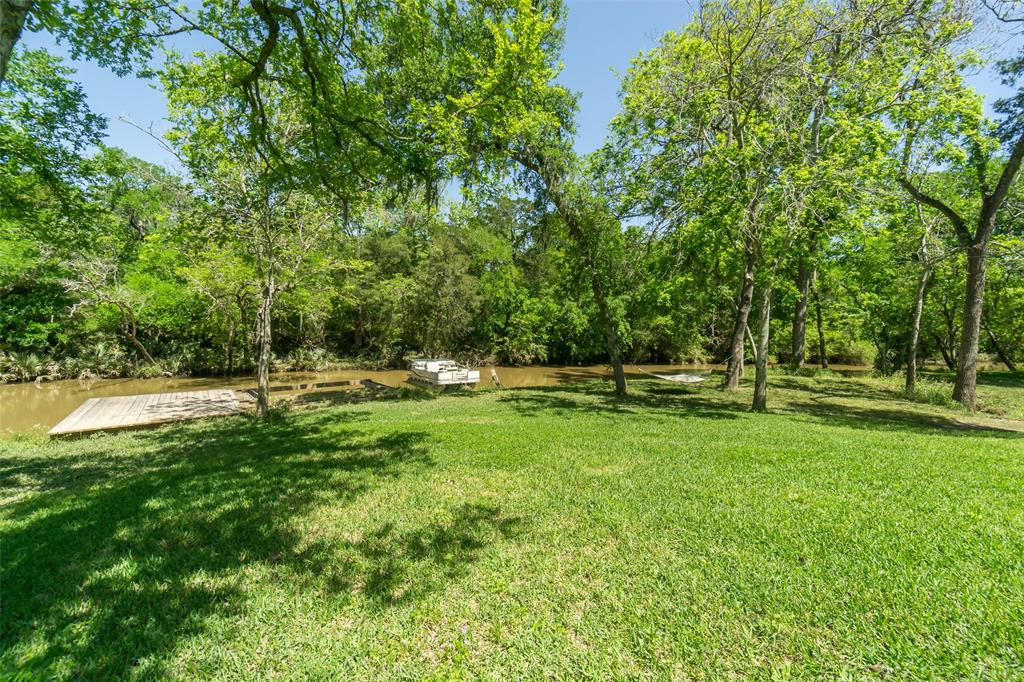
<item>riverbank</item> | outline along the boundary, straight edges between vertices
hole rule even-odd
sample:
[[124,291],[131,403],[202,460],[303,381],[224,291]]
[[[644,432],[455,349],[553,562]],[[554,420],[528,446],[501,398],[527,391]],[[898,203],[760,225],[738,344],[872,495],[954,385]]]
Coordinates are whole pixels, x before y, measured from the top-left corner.
[[[114,379],[62,380],[37,383],[21,383],[0,385],[0,403],[5,407],[0,412],[0,433],[25,432],[44,433],[89,398],[203,390],[217,388],[244,390],[255,386],[255,376],[214,377],[162,377],[146,379]],[[511,388],[560,385],[611,376],[608,367],[603,365],[573,367],[555,366],[493,367],[502,385]],[[271,374],[271,385],[276,387],[295,384],[369,379],[388,386],[399,387],[406,382],[410,372],[404,369],[381,370],[347,369],[324,372],[286,372]],[[710,365],[650,365],[630,366],[631,371],[639,376],[639,369],[654,372],[692,371],[712,371],[721,367]],[[482,368],[479,389],[494,388],[490,367]]]
[[[46,382],[59,380],[144,379],[166,378],[245,377],[255,373],[256,367],[250,363],[236,363],[233,371],[226,372],[223,367],[206,363],[196,364],[187,362],[181,357],[157,357],[153,363],[146,363],[126,354],[117,346],[99,344],[83,356],[53,357],[31,352],[0,352],[0,384],[28,382]],[[379,370],[394,369],[396,360],[361,356],[353,357],[340,357],[321,349],[315,350],[301,349],[283,356],[275,356],[270,363],[272,373],[325,372],[356,370]]]
[[[246,390],[255,387],[255,376],[233,376],[94,379],[0,384],[0,437],[21,433],[44,433],[90,398],[95,398],[216,389]],[[611,372],[607,365],[586,366],[482,367],[479,389],[495,388],[490,370],[494,369],[502,386],[509,388],[556,386],[597,379],[610,380]],[[278,388],[288,385],[369,379],[388,386],[397,387],[404,386],[409,374],[406,370],[347,369],[327,372],[286,372],[271,374],[271,386]],[[922,373],[923,380],[919,387],[917,401],[952,406],[951,389],[945,385],[952,375],[944,371],[932,369]],[[663,373],[690,372],[721,374],[724,368],[720,365],[631,365],[625,368],[632,379],[650,378],[645,372]],[[850,376],[867,376],[873,372],[868,366],[836,365],[824,375],[833,373]],[[983,388],[980,409],[1002,415],[1008,409],[997,404],[987,407]],[[901,377],[895,376],[876,380],[895,386],[901,382]],[[1009,372],[984,371],[988,377],[1014,377]],[[804,374],[823,375],[819,369],[806,368]],[[790,376],[787,372],[773,370],[773,375]]]
[[[896,386],[872,378],[773,376],[769,415],[748,412],[750,393],[638,379],[628,400],[613,400],[602,382],[275,411],[267,422],[240,416],[66,442],[26,437],[0,445],[0,532],[3,544],[0,671],[52,679],[150,677],[474,678],[586,677],[717,678],[1013,678],[1024,655],[1019,629],[1024,526],[1019,497],[1024,485],[1024,439],[1013,422],[905,401]],[[982,374],[979,390],[991,404],[1024,405],[1024,384],[1011,376]]]

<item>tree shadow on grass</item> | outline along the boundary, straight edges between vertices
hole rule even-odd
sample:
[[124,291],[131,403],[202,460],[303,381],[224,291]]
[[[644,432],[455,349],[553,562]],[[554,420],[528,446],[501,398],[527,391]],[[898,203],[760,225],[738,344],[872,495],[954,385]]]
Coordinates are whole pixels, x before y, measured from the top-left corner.
[[[889,429],[896,428],[917,432],[947,435],[969,434],[1013,438],[1021,438],[1021,433],[1010,428],[973,423],[920,410],[897,392],[852,381],[828,385],[773,376],[769,392],[770,405],[777,406],[771,410],[782,416],[793,416],[820,424]],[[627,397],[617,398],[604,386],[596,382],[586,384],[507,391],[498,399],[525,415],[591,413],[617,415],[690,417],[718,419],[737,419],[750,414],[749,393],[725,391],[717,387],[673,386],[651,381],[634,383],[632,392]],[[832,399],[869,400],[876,406],[866,407],[835,402]],[[772,388],[782,389],[786,394],[772,393]]]
[[[250,415],[196,420],[190,423],[133,429],[131,441],[112,440],[104,433],[50,440],[48,446],[25,448],[31,452],[11,456],[0,450],[0,494],[13,492],[70,492],[148,469],[183,464],[202,467],[204,463],[195,460],[194,455],[214,453],[218,456],[209,461],[215,464],[252,448],[265,452],[301,453],[331,443],[331,437],[321,424],[311,424],[309,428],[286,423],[283,415],[272,413],[266,420],[258,421]],[[56,448],[84,451],[85,457],[55,456]],[[357,413],[348,413],[343,418],[347,425],[366,416]],[[339,418],[334,418],[333,427],[339,426]]]
[[77,444],[76,458],[98,457],[87,478],[63,479],[34,458],[36,483],[38,494],[11,504],[4,510],[0,671],[19,670],[42,677],[121,678],[132,675],[155,677],[167,674],[166,661],[180,639],[203,633],[208,618],[242,613],[251,595],[250,575],[281,575],[287,590],[306,583],[323,590],[349,590],[341,596],[393,603],[425,594],[462,570],[488,542],[507,536],[516,524],[492,507],[464,507],[445,513],[445,519],[411,531],[385,527],[353,543],[344,543],[328,528],[310,545],[307,516],[317,507],[351,504],[363,494],[390,479],[416,474],[432,464],[424,431],[370,434],[324,413],[280,417],[262,422],[237,418],[135,434],[127,441],[141,450],[127,454],[137,469],[104,454],[104,447],[122,447],[127,439],[99,438]]
[[978,373],[977,384],[984,385],[1001,386],[1015,388],[1024,388],[1024,371],[1011,372],[1007,371],[986,371]]
[[[1024,389],[1024,371],[1011,372],[1007,370],[985,369],[977,373],[977,385],[982,386],[990,386],[1006,388],[1015,388]],[[951,388],[955,378],[955,372],[950,370],[929,368],[919,371],[919,376],[937,380],[947,381]]]
[[318,389],[306,391],[288,396],[283,399],[288,405],[296,407],[303,406],[324,406],[334,404],[405,401],[414,400],[430,400],[437,397],[424,388],[412,385],[404,385],[397,387],[374,388]]
[[522,522],[521,518],[505,516],[495,504],[464,503],[421,527],[403,530],[390,521],[375,529],[361,532],[357,538],[338,543],[320,541],[310,544],[297,557],[300,561],[322,567],[315,580],[319,588],[335,594],[356,592],[375,605],[394,606],[422,597],[461,575],[478,557],[480,552],[492,543],[512,539],[520,534]]
[[682,385],[663,386],[652,382],[634,382],[633,391],[624,397],[616,397],[603,382],[592,381],[572,385],[509,390],[500,396],[499,401],[508,404],[519,413],[529,416],[552,414],[567,416],[579,412],[613,415],[682,415],[721,419],[737,419],[742,412],[729,398],[725,398],[713,391]]
[[[772,379],[772,386],[809,398],[814,402],[788,397],[785,411],[810,416],[827,423],[841,423],[857,427],[900,427],[931,432],[964,433],[1020,434],[1018,429],[972,422],[953,416],[939,415],[927,410],[928,401],[908,399],[901,385],[838,380],[804,381],[785,376]],[[1002,387],[1013,386],[999,373],[986,372],[979,374],[979,385]],[[851,404],[844,401],[869,401],[871,406]],[[949,378],[948,391],[952,391],[952,374],[941,378]]]
[[1024,437],[1024,433],[1015,429],[963,421],[959,419],[910,409],[889,409],[838,404],[827,401],[794,401],[787,406],[794,414],[821,423],[866,429],[898,429],[934,435],[979,435],[1017,439]]
[[786,375],[778,376],[772,375],[769,379],[769,399],[771,399],[771,389],[775,388],[813,394],[820,396],[878,401],[897,401],[906,402],[906,398],[900,387],[886,385],[878,382],[870,383],[845,378],[821,380],[795,377]]

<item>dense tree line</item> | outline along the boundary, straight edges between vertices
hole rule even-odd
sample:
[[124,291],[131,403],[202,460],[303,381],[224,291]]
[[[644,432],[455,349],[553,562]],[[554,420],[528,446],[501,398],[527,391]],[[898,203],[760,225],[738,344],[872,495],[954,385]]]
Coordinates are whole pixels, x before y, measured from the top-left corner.
[[[963,74],[980,63],[968,45],[981,19],[1019,27],[1006,14],[955,2],[824,3],[809,0],[704,2],[689,23],[637,58],[623,80],[622,106],[603,148],[582,159],[571,149],[576,96],[555,83],[565,10],[559,2],[496,1],[376,3],[345,2],[330,11],[315,1],[231,3],[208,0],[197,11],[147,3],[115,11],[98,2],[88,21],[75,21],[77,4],[30,4],[0,45],[0,364],[4,377],[259,372],[262,387],[272,369],[315,369],[348,362],[395,367],[412,354],[452,355],[478,363],[612,363],[618,392],[626,393],[625,362],[725,362],[731,389],[753,361],[756,410],[767,405],[768,364],[873,364],[883,373],[903,369],[911,393],[919,363],[936,359],[957,372],[956,399],[972,406],[979,353],[1012,368],[1024,361],[1024,196],[1018,174],[1024,152],[1023,95],[1003,99],[991,121]],[[165,141],[187,171],[180,176],[102,144],[105,122],[90,111],[72,73],[50,54],[16,46],[22,28],[52,30],[79,54],[123,72],[144,69],[165,35],[202,33],[221,49],[185,56],[169,49],[155,74],[169,98],[172,127]],[[1007,83],[1016,88],[1024,57],[999,65]]]

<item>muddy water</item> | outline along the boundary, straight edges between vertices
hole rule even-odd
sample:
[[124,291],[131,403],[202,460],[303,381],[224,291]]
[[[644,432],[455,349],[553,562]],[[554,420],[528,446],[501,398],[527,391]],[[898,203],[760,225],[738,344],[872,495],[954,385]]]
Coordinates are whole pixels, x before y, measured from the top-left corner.
[[[21,432],[45,433],[88,398],[197,390],[226,387],[240,389],[254,388],[254,377],[205,377],[201,378],[184,378],[67,380],[39,383],[0,384],[0,437]],[[552,386],[594,379],[611,379],[610,367],[605,365],[578,367],[533,366],[529,367],[481,367],[479,388],[494,387],[491,374],[492,368],[505,388]],[[370,379],[395,388],[406,383],[410,373],[404,370],[341,370],[343,371],[278,373],[271,376],[271,386],[282,386],[348,380]],[[645,365],[627,365],[627,374],[635,378],[644,378],[646,372],[669,374],[679,372],[724,372],[724,365]],[[833,366],[834,370],[846,373],[865,373],[870,368],[853,366]]]
[[[0,385],[0,436],[14,432],[30,432],[43,433],[60,421],[88,398],[197,390],[224,387],[242,389],[255,387],[255,379],[251,377],[211,377],[205,378],[108,379],[82,381],[74,380]],[[504,387],[549,386],[612,376],[606,365],[583,367],[494,367],[495,372]],[[380,383],[396,387],[402,385],[410,374],[404,370],[371,371],[367,370],[346,370],[315,373],[281,373],[272,375],[271,384],[279,386],[345,380],[372,379]],[[641,369],[652,372],[708,371],[722,367],[707,365],[641,365]],[[479,388],[493,387],[490,367],[482,367]],[[643,376],[636,366],[629,366],[626,371],[637,376]]]

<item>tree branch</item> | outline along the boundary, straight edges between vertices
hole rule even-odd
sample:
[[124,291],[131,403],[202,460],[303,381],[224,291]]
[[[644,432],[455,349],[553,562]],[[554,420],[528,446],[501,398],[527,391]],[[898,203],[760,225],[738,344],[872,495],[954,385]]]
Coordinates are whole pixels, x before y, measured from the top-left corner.
[[940,200],[924,193],[906,178],[901,176],[898,180],[900,184],[915,200],[936,210],[946,216],[953,226],[960,241],[965,244],[969,244],[974,239],[962,217],[953,209]]
[[986,198],[986,207],[990,206],[993,214],[999,209],[1005,200],[1011,186],[1024,160],[1024,133],[1017,140],[996,186],[991,195]]

